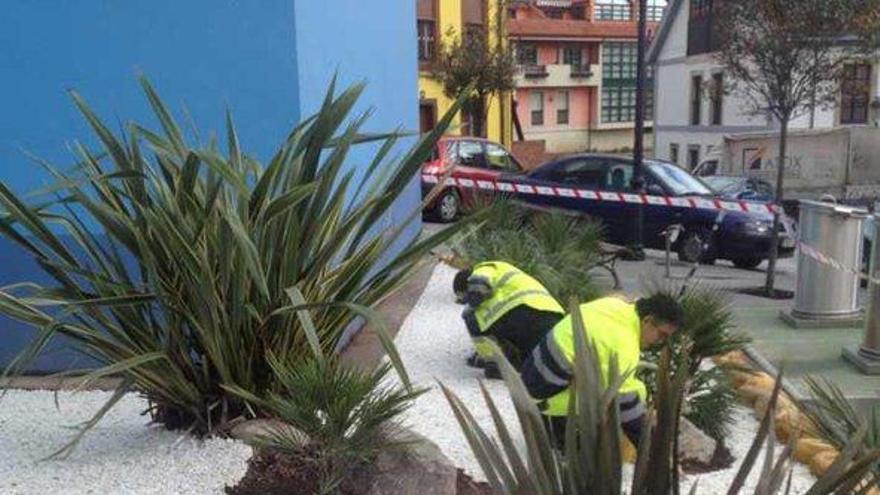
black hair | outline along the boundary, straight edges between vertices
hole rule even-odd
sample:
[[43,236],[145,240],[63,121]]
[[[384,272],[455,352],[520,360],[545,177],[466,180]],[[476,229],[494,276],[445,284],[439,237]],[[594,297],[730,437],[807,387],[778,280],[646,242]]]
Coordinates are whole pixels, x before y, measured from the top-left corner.
[[651,317],[661,323],[669,324],[679,328],[684,324],[684,311],[681,305],[676,298],[669,294],[663,293],[658,293],[648,297],[636,300],[636,310],[640,318]]
[[465,293],[467,291],[468,281],[473,272],[472,268],[468,268],[458,272],[455,276],[453,284],[453,290],[456,295]]

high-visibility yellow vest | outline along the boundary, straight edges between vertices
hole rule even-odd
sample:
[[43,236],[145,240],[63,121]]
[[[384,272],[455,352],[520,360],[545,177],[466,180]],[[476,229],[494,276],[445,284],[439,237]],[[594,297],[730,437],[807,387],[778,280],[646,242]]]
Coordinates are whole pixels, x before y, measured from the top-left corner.
[[469,284],[483,282],[493,291],[491,297],[480,304],[474,310],[480,330],[484,332],[508,312],[518,306],[523,305],[539,310],[564,314],[564,309],[540,282],[509,263],[497,261],[476,264],[471,275],[468,280]]
[[[641,323],[634,304],[617,298],[604,298],[579,306],[586,332],[587,341],[594,346],[600,366],[604,386],[608,386],[611,358],[616,354],[619,373],[623,375],[632,371],[619,390],[620,394],[636,394],[640,400],[645,401],[647,393],[645,385],[634,374],[640,360]],[[562,319],[551,331],[551,352],[568,363],[573,363],[575,355],[575,345],[572,319],[570,315]],[[570,387],[547,400],[543,413],[550,416],[567,416],[570,397]]]
[[[562,307],[540,282],[509,263],[498,261],[480,263],[474,266],[472,274],[468,280],[469,284],[483,284],[492,291],[491,297],[480,304],[473,311],[481,332],[485,332],[505,314],[520,305],[525,305],[537,310],[557,313],[561,315],[565,313]],[[477,353],[485,359],[492,359],[495,349],[487,337],[474,337],[473,342]]]

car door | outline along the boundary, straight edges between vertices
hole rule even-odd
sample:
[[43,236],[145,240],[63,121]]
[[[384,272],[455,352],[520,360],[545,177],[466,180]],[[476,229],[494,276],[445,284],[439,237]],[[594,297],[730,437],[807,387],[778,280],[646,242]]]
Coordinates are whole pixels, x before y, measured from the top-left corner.
[[[623,244],[628,243],[631,236],[627,230],[627,206],[623,203],[613,200],[617,196],[612,194],[609,177],[609,171],[615,163],[604,157],[580,157],[576,156],[556,163],[552,168],[540,174],[532,174],[532,178],[538,178],[534,185],[540,185],[589,191],[597,195],[596,199],[565,196],[538,196],[528,201],[546,206],[557,207],[580,212],[601,221],[605,227],[605,237],[610,242]],[[598,195],[603,193],[612,200],[599,200]]]
[[629,245],[634,243],[636,216],[638,212],[637,204],[624,201],[614,201],[614,192],[618,195],[627,195],[637,193],[633,187],[634,165],[628,160],[613,158],[604,158],[606,173],[605,186],[600,190],[606,192],[602,208],[606,213],[604,220],[607,226],[609,239],[616,244]]

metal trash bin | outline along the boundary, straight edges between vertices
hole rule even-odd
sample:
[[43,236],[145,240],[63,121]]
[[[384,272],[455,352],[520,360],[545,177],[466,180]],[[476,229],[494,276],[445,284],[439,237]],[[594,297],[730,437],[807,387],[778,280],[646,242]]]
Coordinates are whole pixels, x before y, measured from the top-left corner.
[[841,269],[827,262],[822,262],[804,253],[804,249],[799,250],[796,294],[791,316],[797,319],[829,322],[858,320],[862,316],[858,301],[859,277],[849,269],[861,270],[863,237],[862,225],[869,213],[865,210],[831,203],[802,200],[800,204],[799,229],[799,244],[807,246],[847,268]]

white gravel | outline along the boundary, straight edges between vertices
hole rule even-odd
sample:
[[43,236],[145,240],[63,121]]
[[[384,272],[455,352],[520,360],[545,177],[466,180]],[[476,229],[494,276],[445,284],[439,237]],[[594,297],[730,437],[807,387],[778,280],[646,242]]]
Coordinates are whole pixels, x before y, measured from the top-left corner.
[[[424,292],[400,329],[396,342],[403,360],[414,384],[431,389],[407,412],[407,422],[412,429],[434,441],[455,464],[477,479],[485,480],[479,465],[473,456],[444,396],[436,384],[442,383],[453,390],[470,408],[476,419],[488,432],[494,432],[493,424],[480,392],[477,379],[482,377],[482,372],[466,366],[464,360],[473,351],[460,315],[462,307],[454,303],[451,287],[456,270],[438,263]],[[737,460],[729,469],[699,476],[699,494],[723,493],[733,478],[758,428],[758,423],[749,409],[740,406],[736,411],[736,419],[726,443]],[[513,431],[518,431],[515,413],[502,381],[493,380],[484,382]],[[815,480],[804,466],[796,464],[793,479],[793,493],[803,493]],[[743,492],[748,494],[756,483],[763,458],[762,454]],[[689,488],[695,478],[685,478],[685,487]],[[625,477],[631,476],[631,471],[625,470]]]
[[201,440],[148,425],[149,417],[140,415],[147,407],[146,401],[134,395],[125,396],[82,441],[76,450],[65,460],[40,461],[69,441],[74,433],[71,428],[90,418],[112,394],[104,392],[59,393],[60,410],[55,408],[53,392],[12,390],[0,403],[0,493],[28,495],[71,494],[221,494],[226,485],[234,485],[245,473],[252,448],[237,441],[218,439]]

